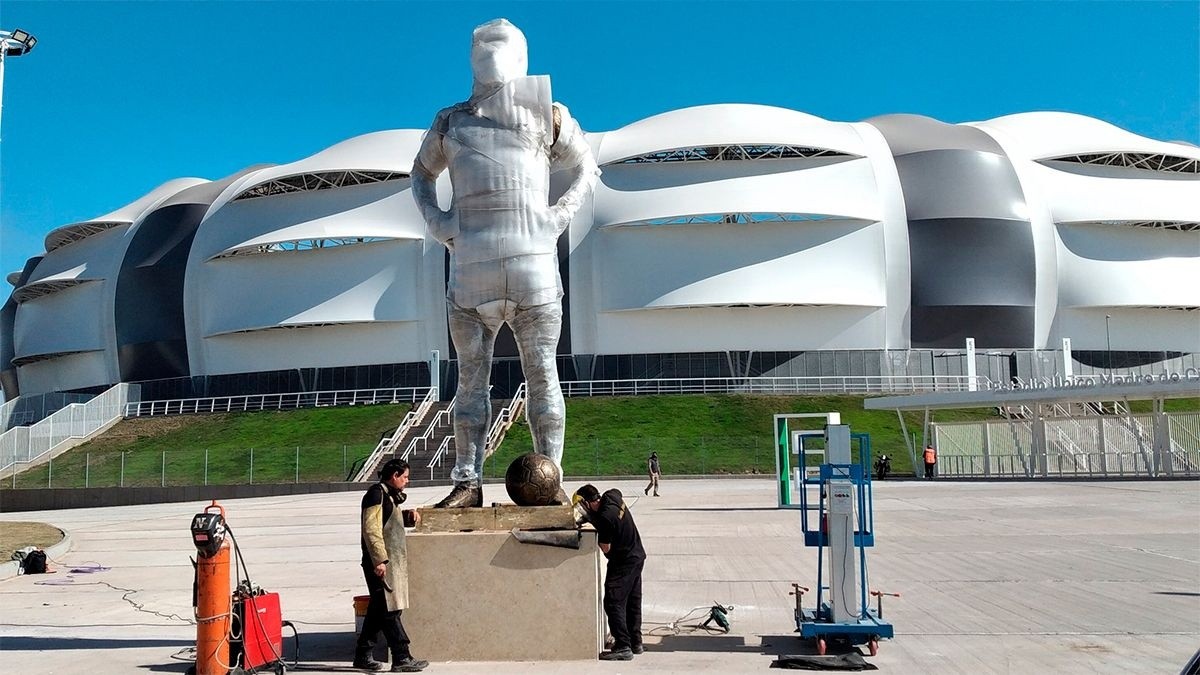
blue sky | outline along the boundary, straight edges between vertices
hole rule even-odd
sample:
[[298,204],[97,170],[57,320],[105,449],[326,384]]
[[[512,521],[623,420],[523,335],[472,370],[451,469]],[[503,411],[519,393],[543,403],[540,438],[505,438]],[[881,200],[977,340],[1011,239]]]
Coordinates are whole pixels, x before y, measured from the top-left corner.
[[0,26],[30,30],[41,40],[32,54],[7,61],[0,147],[0,274],[20,268],[26,258],[41,252],[45,233],[61,225],[103,215],[177,176],[217,179],[254,163],[288,163],[357,134],[392,128],[425,128],[436,110],[469,94],[469,37],[474,25],[504,15],[524,30],[529,40],[531,72],[551,74],[556,98],[569,106],[586,130],[609,130],[666,110],[723,101],[786,106],[833,120],[856,121],[880,114],[906,111],[957,123],[1031,110],[1063,110],[1094,116],[1148,137],[1200,143],[1200,2],[820,2],[604,2],[361,2],[30,2],[3,0]]

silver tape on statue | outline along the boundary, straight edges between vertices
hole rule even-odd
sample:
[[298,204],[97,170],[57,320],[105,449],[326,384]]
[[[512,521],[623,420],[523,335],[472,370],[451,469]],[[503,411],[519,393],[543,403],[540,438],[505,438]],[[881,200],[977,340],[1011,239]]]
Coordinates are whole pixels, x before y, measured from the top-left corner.
[[[495,336],[503,322],[509,323],[517,339],[528,389],[527,411],[536,452],[550,457],[560,468],[565,414],[555,366],[555,352],[562,324],[562,285],[558,269],[557,242],[593,187],[600,172],[579,127],[564,106],[552,102],[549,76],[528,76],[525,38],[516,27],[501,18],[476,28],[472,45],[473,86],[471,99],[439,111],[414,162],[413,193],[432,237],[445,244],[452,254],[448,296],[451,335],[459,358],[459,390],[454,416],[458,459],[451,478],[458,484],[478,484],[491,417],[488,384]],[[449,173],[454,194],[448,211],[440,210],[433,182],[443,170]],[[550,173],[568,171],[571,186],[555,204],[549,202]]]

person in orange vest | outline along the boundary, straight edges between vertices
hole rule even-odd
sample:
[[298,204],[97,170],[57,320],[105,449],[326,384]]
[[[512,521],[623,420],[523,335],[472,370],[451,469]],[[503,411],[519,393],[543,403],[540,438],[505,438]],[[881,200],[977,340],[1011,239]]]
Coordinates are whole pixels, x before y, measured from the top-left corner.
[[934,474],[937,458],[937,454],[932,444],[928,444],[925,449],[923,455],[925,471],[925,478],[928,480],[934,478]]

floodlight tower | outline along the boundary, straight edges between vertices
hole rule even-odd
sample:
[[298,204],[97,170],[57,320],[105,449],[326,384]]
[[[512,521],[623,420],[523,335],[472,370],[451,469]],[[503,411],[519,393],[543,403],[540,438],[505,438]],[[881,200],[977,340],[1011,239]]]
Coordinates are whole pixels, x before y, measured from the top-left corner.
[[37,38],[26,31],[19,29],[12,31],[0,30],[0,113],[2,113],[3,81],[5,60],[9,57],[23,56],[31,51],[37,43]]

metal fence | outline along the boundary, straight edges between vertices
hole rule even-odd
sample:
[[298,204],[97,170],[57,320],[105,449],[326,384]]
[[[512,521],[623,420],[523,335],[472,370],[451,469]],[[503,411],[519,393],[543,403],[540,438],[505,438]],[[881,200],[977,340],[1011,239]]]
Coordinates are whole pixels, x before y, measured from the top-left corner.
[[21,470],[0,481],[0,488],[61,488],[268,484],[346,481],[375,445],[368,443],[336,446],[217,449],[148,450],[118,450],[64,454]]
[[[768,433],[756,436],[728,437],[718,436],[692,437],[594,438],[567,439],[562,462],[566,476],[645,476],[647,472],[647,458],[652,451],[659,455],[662,475],[773,475],[775,471],[774,445]],[[498,452],[485,460],[484,475],[488,478],[503,478],[510,462],[517,456],[532,449],[526,436],[519,441],[509,438]],[[449,457],[442,472],[436,473],[434,478],[447,476],[455,458]]]
[[[27,468],[19,464],[20,471],[0,480],[0,490],[14,488],[154,487],[161,486],[274,484],[354,480],[353,475],[371,453],[374,443],[318,447],[299,447],[110,451],[67,453]],[[564,454],[564,470],[568,476],[601,475],[639,477],[647,474],[646,460],[651,451],[659,454],[663,475],[772,475],[774,471],[774,445],[769,437],[764,435],[741,437],[712,437],[694,438],[672,437],[581,439],[569,442]],[[484,474],[488,478],[502,478],[513,457],[529,449],[504,445],[502,451],[486,459]],[[451,456],[435,474],[415,477],[447,481],[454,460]]]
[[[969,389],[970,378],[963,376],[930,376],[755,377],[751,378],[692,378],[616,380],[562,381],[561,386],[564,395],[570,397],[693,394],[826,394],[909,393],[921,391],[964,391]],[[125,417],[287,409],[325,406],[404,402],[417,402],[431,390],[428,386],[402,388],[307,392],[145,401],[129,403]],[[986,378],[976,378],[980,386],[985,386]]]
[[72,403],[85,403],[95,395],[52,392],[48,393],[19,396],[0,405],[0,433],[17,426],[22,426],[35,423]]
[[1098,415],[1037,420],[940,423],[932,425],[938,454],[937,473],[943,476],[1044,477],[1095,476],[1142,476],[1147,477],[1200,476],[1200,413],[1146,413],[1129,415]]
[[[698,394],[856,394],[887,393],[898,394],[934,391],[965,391],[970,389],[971,378],[967,376],[949,375],[919,375],[915,376],[846,376],[798,377],[699,378],[595,380],[560,382],[564,395],[569,397]],[[988,380],[982,377],[975,377],[979,388],[986,387]]]
[[383,403],[416,402],[430,391],[430,387],[408,387],[402,388],[260,394],[235,396],[130,402],[124,414],[128,417],[292,409],[347,405],[362,405]]
[[84,403],[72,403],[33,425],[12,428],[0,435],[0,472],[15,468],[18,463],[30,464],[37,461],[64,443],[76,439],[82,439],[122,417],[129,402],[137,399],[138,385],[120,384]]

